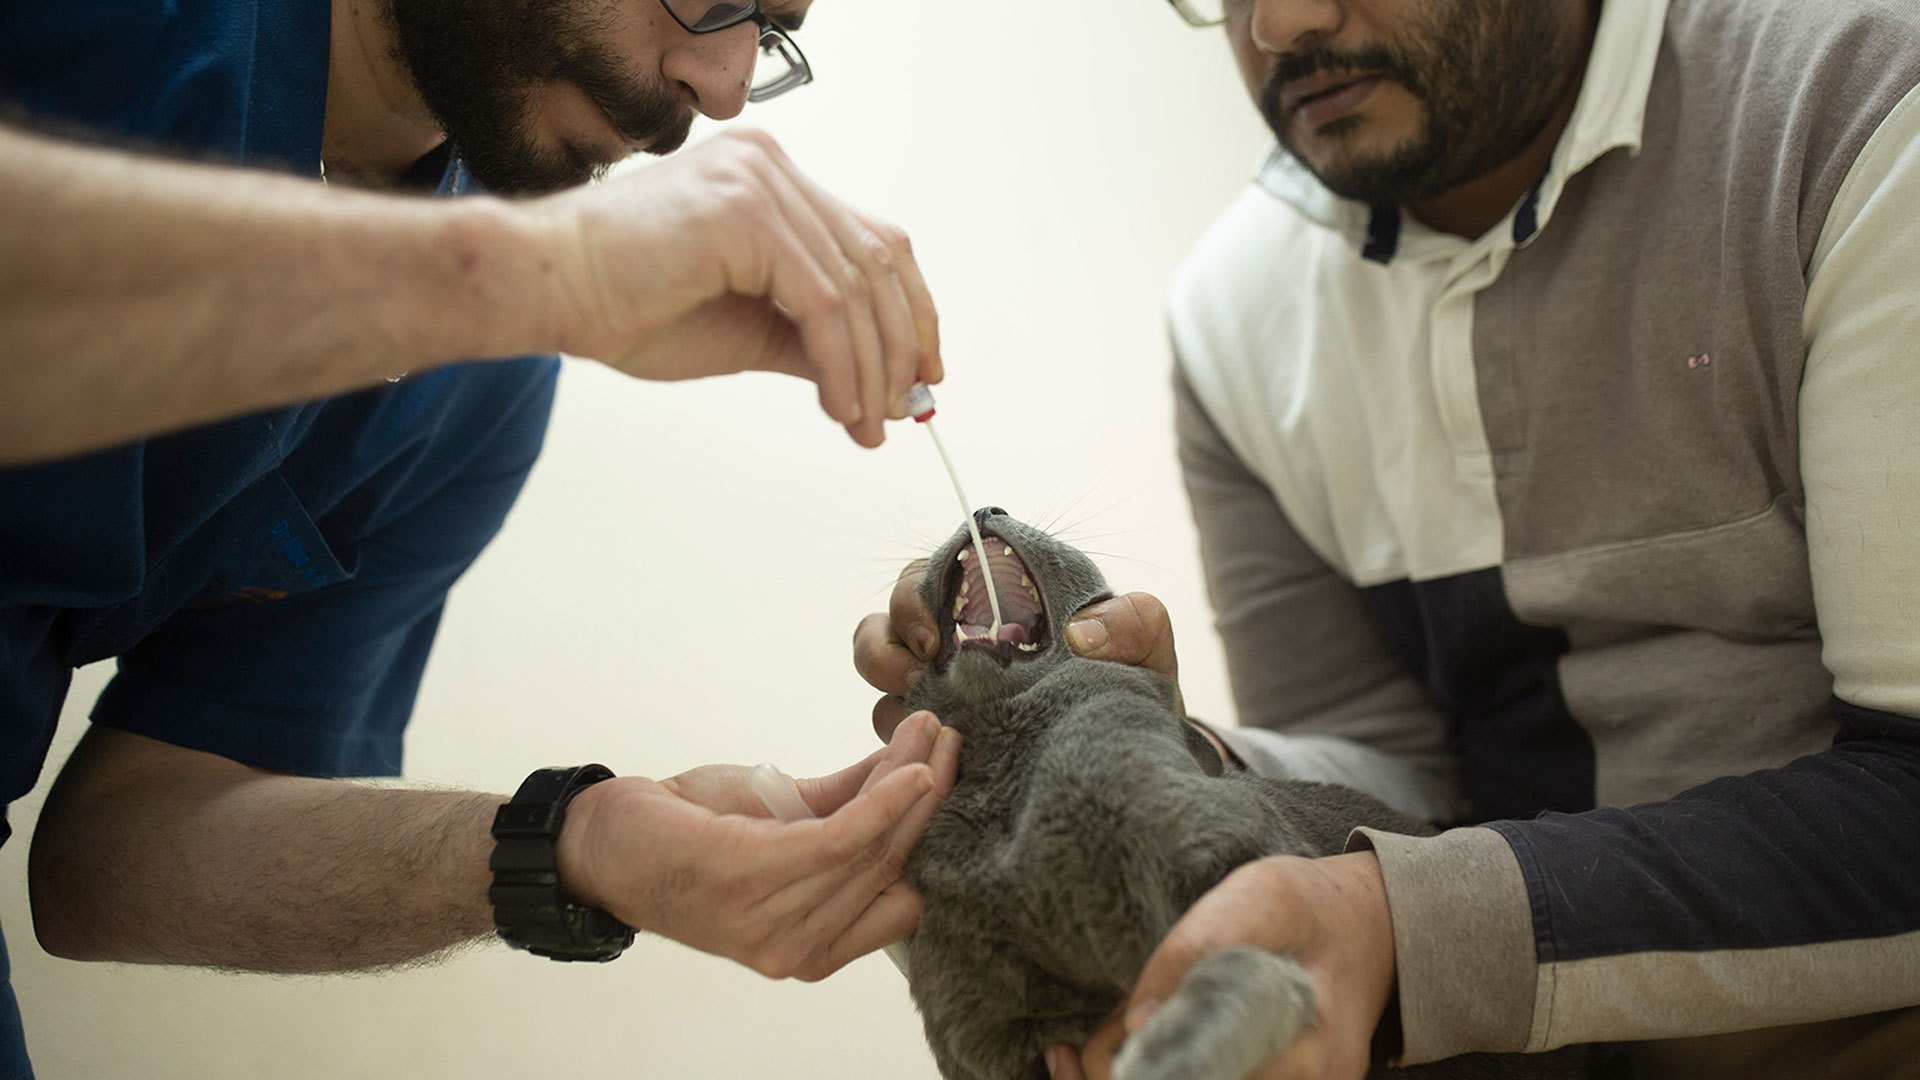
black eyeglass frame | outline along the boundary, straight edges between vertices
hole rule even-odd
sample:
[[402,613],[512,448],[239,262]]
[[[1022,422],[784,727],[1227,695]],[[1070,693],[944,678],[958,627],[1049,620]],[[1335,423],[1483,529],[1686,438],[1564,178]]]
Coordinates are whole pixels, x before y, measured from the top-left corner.
[[749,89],[748,101],[754,103],[762,102],[814,81],[812,70],[803,52],[787,32],[764,15],[759,0],[752,0],[733,11],[714,17],[713,13],[726,7],[724,3],[712,5],[707,16],[691,25],[678,14],[668,0],[660,0],[661,6],[675,23],[688,33],[703,34],[724,30],[751,20],[759,30],[758,47],[763,54],[777,56],[789,65],[788,74],[764,86],[754,86]]

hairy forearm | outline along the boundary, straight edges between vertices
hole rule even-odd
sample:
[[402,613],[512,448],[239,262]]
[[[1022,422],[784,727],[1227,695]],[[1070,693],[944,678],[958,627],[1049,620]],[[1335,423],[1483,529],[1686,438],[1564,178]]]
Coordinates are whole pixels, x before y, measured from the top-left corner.
[[373,385],[388,373],[471,357],[503,357],[553,348],[539,233],[517,206],[494,199],[433,200],[338,190],[280,176],[228,168],[185,165],[39,138],[0,126],[0,465],[62,456],[241,413]]
[[111,729],[94,729],[83,741],[54,787],[35,834],[30,861],[30,885],[36,932],[48,952],[75,959],[199,965],[289,973],[336,971],[404,964],[488,934],[493,926],[487,898],[491,816],[502,797],[475,793],[391,789],[273,774]]

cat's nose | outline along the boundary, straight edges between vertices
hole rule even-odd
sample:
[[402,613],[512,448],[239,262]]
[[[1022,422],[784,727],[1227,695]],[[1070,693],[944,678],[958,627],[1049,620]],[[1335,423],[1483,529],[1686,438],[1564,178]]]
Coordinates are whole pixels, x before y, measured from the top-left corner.
[[1002,508],[995,506],[988,506],[976,510],[973,515],[976,524],[985,525],[988,519],[994,516],[1006,516],[1007,512]]

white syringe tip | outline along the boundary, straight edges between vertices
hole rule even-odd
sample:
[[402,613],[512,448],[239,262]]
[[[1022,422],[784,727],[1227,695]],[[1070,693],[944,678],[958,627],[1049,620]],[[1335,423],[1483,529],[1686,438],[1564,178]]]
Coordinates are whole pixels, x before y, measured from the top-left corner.
[[935,414],[935,401],[929,386],[917,381],[908,392],[908,412],[916,422],[925,422]]

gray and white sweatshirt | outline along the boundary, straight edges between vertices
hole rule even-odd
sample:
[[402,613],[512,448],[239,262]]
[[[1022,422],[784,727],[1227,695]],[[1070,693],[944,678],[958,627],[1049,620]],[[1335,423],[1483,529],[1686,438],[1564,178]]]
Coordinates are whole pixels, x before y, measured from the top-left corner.
[[1356,834],[1380,855],[1395,924],[1405,1060],[1752,1029],[1920,1004],[1920,3],[1895,0],[1607,0],[1577,108],[1543,179],[1499,227],[1471,242],[1335,197],[1279,151],[1189,258],[1171,294],[1181,451],[1242,726],[1227,738],[1257,770],[1361,783],[1404,809],[1467,824],[1431,839]]

